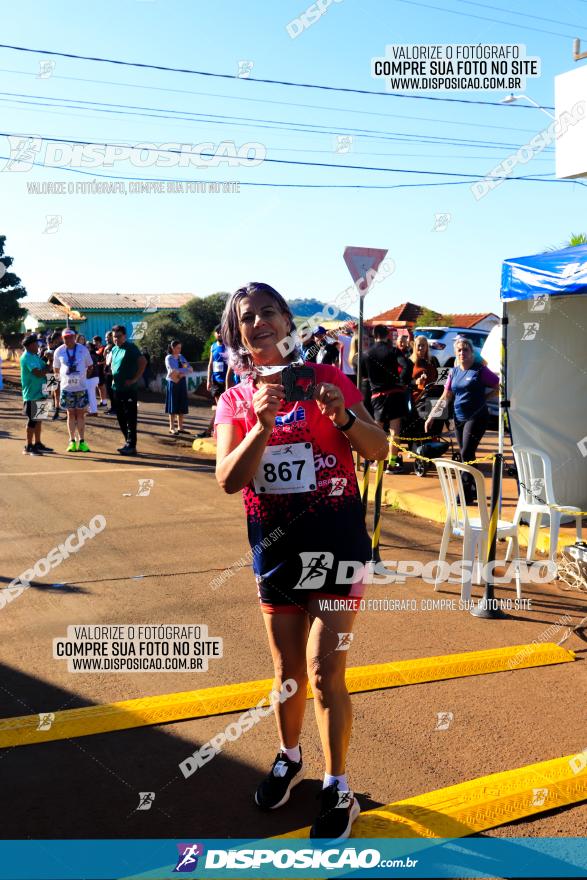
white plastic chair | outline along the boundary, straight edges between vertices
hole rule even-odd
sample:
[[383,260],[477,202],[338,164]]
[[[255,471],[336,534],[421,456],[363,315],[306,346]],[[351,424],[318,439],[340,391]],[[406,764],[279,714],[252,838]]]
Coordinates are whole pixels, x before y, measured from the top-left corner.
[[[530,530],[527,553],[527,561],[532,563],[542,516],[548,515],[550,519],[549,558],[554,561],[556,554],[561,518],[567,516],[575,518],[577,540],[581,540],[582,528],[580,508],[567,505],[563,511],[554,510],[551,506],[557,504],[554,493],[551,462],[548,455],[534,448],[514,444],[512,448],[517,469],[519,485],[519,496],[513,521],[518,525],[522,516],[529,514]],[[508,559],[511,547],[507,547],[506,560]]]
[[[469,562],[470,566],[463,565],[461,597],[464,602],[470,600],[473,569],[475,569],[475,583],[482,583],[481,571],[487,560],[489,518],[483,474],[474,467],[458,462],[438,459],[434,463],[438,472],[446,513],[446,521],[442,537],[439,555],[439,562],[445,561],[450,537],[463,537],[463,562]],[[462,478],[464,472],[470,474],[475,481],[479,517],[471,517],[464,501],[465,496]],[[518,524],[499,519],[497,526],[497,538],[510,538],[518,559]],[[519,570],[516,573],[516,590],[518,599],[522,599]],[[440,569],[434,586],[438,589]],[[475,566],[476,555],[479,560]]]

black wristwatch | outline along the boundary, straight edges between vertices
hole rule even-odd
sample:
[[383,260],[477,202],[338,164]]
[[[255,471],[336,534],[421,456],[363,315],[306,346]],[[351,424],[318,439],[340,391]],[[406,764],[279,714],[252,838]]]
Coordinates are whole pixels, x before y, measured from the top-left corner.
[[357,418],[356,414],[348,408],[344,408],[349,417],[347,422],[340,426],[334,423],[336,428],[341,431],[344,432],[348,431],[354,424]]

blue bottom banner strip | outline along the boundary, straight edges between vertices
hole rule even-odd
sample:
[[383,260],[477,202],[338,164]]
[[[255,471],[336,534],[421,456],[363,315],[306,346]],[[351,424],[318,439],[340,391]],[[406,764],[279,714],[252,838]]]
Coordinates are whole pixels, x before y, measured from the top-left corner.
[[303,880],[331,877],[380,878],[402,877],[411,878],[587,878],[587,838],[492,838],[470,837],[454,839],[371,839],[359,838],[336,842],[295,839],[242,840],[238,839],[148,840],[0,840],[0,880],[148,880],[175,878],[181,873],[196,878],[299,878]]

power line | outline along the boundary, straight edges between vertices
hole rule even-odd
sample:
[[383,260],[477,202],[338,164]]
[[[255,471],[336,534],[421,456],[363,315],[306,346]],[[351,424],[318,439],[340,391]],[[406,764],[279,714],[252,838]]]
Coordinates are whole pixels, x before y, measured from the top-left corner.
[[[24,98],[59,101],[69,104],[85,104],[98,107],[152,111],[159,113],[185,114],[186,118],[196,116],[206,116],[211,114],[198,114],[191,111],[136,105],[132,105],[100,101],[96,102],[85,99],[64,98],[56,96],[8,92],[0,92],[0,95]],[[433,122],[450,125],[470,127],[480,127],[510,131],[517,131],[529,134],[535,134],[534,130],[506,126],[448,120],[419,116],[409,116],[402,114],[369,113],[366,115],[373,115],[389,119],[407,119],[426,122]],[[345,108],[331,108],[312,105],[292,105],[288,102],[266,102],[281,104],[288,106],[299,106],[312,109],[329,110],[346,113],[351,112],[363,113],[363,111],[349,111]],[[252,119],[249,117],[237,117],[222,115],[221,118],[240,119]],[[209,97],[225,98],[227,96],[213,94]],[[300,126],[305,123],[292,123]],[[272,122],[288,122],[283,120]],[[243,100],[256,100],[254,99],[239,99]],[[254,119],[263,122],[269,121]],[[363,131],[372,131],[367,128]]]
[[[407,132],[398,132],[395,136],[377,129],[355,128],[333,129],[311,123],[293,122],[288,120],[264,119],[242,116],[229,116],[225,114],[193,113],[186,111],[172,110],[167,113],[160,107],[140,107],[130,104],[115,104],[66,98],[51,98],[50,100],[63,102],[57,105],[36,99],[44,96],[32,95],[24,95],[18,92],[0,92],[0,95],[12,96],[6,99],[12,103],[44,107],[61,107],[65,101],[70,108],[77,110],[86,110],[88,105],[99,113],[127,116],[142,116],[146,118],[167,119],[208,124],[229,125],[240,127],[299,132],[307,134],[351,135],[359,137],[367,137],[381,140],[416,139],[421,136]],[[497,141],[478,141],[467,138],[451,138],[443,136],[421,135],[424,139],[433,138],[437,141],[441,140],[452,146],[459,144],[490,149],[517,149],[519,145]],[[13,100],[12,95],[19,98],[32,97],[33,101]],[[523,129],[525,133],[532,134],[535,132]],[[142,111],[154,111],[134,113],[135,109]],[[120,110],[108,108],[121,108]]]
[[[441,186],[454,186],[470,184],[471,180],[455,181],[427,182],[411,184],[317,184],[262,182],[250,182],[236,181],[240,186],[253,187],[306,189],[351,189],[384,190],[407,188],[417,188]],[[206,184],[213,183],[235,183],[235,181],[217,181],[186,179],[162,178],[148,178],[128,177],[95,173],[65,166],[50,166],[32,160],[31,164],[36,167],[58,169],[64,171],[102,179],[132,182],[140,182],[183,183],[187,184],[200,183]],[[587,183],[576,180],[566,180],[550,179],[543,175],[529,175],[503,178],[503,182],[520,181],[534,183],[577,184],[587,187]],[[13,157],[0,156],[0,160],[14,161]]]
[[[485,179],[486,175],[467,174],[458,172],[447,172],[427,170],[407,169],[372,166],[350,165],[337,163],[313,162],[294,160],[264,158],[262,163],[322,168],[331,168],[392,173],[418,174],[448,177],[465,177],[469,179]],[[47,137],[41,136],[42,140],[52,143],[67,144],[73,144],[79,146],[100,146],[118,149],[133,149],[127,144],[77,140],[69,140],[62,138]],[[156,152],[176,155],[215,158],[217,154],[202,151],[194,153],[187,153],[181,150],[169,149],[160,149]],[[13,137],[24,137],[14,133],[0,132],[0,136]],[[30,140],[37,136],[26,135]]]
[[410,5],[446,12],[453,14],[490,22],[502,24],[508,26],[539,32],[568,39],[574,39],[573,35],[562,34],[558,32],[554,32],[539,28],[532,27],[528,25],[515,23],[459,11],[420,2],[417,0],[397,0],[400,2]]
[[[187,68],[180,68],[92,56],[87,56],[44,49],[45,50],[0,43],[0,48],[29,53],[44,55],[51,55],[76,60],[83,60],[136,68],[203,76],[245,82],[252,82],[347,93],[351,94],[370,95],[381,97],[397,97],[418,100],[429,100],[465,104],[471,104],[485,106],[505,106],[498,102],[491,102],[457,98],[449,98],[424,95],[405,95],[401,93],[395,93],[315,84],[254,77],[240,77],[234,74],[226,74],[203,71]],[[523,105],[518,105],[521,109],[534,109]],[[411,0],[400,0],[400,2],[411,2]],[[440,7],[429,7],[435,9],[440,9]]]
[[[382,113],[374,111],[359,110],[355,108],[336,107],[249,97],[197,91],[184,89],[174,89],[144,84],[59,75],[51,73],[51,79],[113,86],[196,96],[218,98],[223,100],[240,101],[319,110],[326,110],[387,118],[402,118],[438,122],[457,125],[473,125],[478,127],[497,128],[505,128],[516,131],[529,131],[529,130],[479,123],[465,123],[434,118]],[[442,101],[488,106],[504,107],[503,102],[468,101],[464,99],[455,99],[424,95],[412,95],[397,93],[391,93],[392,97],[410,99]],[[0,68],[0,72],[39,78],[37,74],[28,71]],[[511,104],[510,107],[526,110],[536,108],[523,104]],[[542,105],[543,109],[555,110],[552,106]]]
[[582,30],[587,30],[587,27],[579,25],[569,22],[565,22],[535,15],[529,15],[526,13],[518,12],[513,9],[509,9],[505,7],[496,6],[471,0],[454,0],[456,2],[504,12],[521,17],[553,23],[571,27]]

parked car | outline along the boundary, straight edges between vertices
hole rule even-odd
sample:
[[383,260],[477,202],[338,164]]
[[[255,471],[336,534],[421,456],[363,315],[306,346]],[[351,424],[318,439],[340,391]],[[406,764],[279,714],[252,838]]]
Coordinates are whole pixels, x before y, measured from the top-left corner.
[[430,356],[437,360],[439,366],[453,366],[455,361],[454,352],[454,342],[457,335],[465,335],[471,340],[477,354],[481,355],[481,350],[489,334],[488,331],[455,327],[414,327],[414,336],[423,335],[429,340]]

